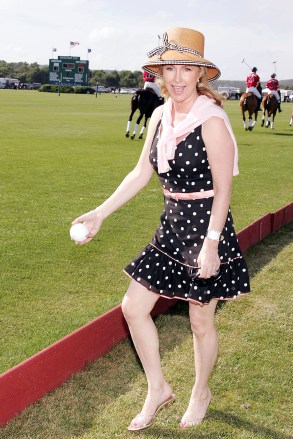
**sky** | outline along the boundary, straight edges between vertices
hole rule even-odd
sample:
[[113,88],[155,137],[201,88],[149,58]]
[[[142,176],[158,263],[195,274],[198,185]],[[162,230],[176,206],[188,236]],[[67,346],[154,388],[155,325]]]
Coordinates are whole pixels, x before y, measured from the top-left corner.
[[[50,58],[67,55],[78,56],[82,59],[89,59],[89,69],[120,70],[140,70],[147,58],[147,52],[158,45],[164,31],[175,26],[195,29],[205,34],[205,57],[220,68],[222,80],[244,80],[251,67],[256,66],[261,80],[266,81],[272,73],[276,73],[279,80],[293,78],[293,58],[292,53],[293,31],[293,5],[292,0],[167,0],[149,0],[142,2],[135,0],[51,0],[46,2],[38,0],[0,0],[0,61],[36,63],[47,66]],[[70,49],[70,41],[81,43]],[[53,54],[53,47],[58,50]]]

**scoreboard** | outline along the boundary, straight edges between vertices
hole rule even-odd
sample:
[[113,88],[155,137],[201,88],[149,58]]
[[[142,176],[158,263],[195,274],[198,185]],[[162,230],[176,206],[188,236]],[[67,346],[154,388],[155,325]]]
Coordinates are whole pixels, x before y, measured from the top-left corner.
[[58,56],[58,59],[49,59],[49,84],[55,84],[68,85],[73,85],[88,86],[89,60],[80,60],[80,57],[64,56]]

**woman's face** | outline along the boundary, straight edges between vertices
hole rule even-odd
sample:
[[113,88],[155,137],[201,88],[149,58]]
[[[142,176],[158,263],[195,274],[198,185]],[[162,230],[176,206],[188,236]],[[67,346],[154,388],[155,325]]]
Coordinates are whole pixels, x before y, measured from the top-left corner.
[[162,74],[165,85],[168,91],[171,98],[176,102],[180,103],[186,100],[194,99],[197,94],[196,85],[201,75],[200,67],[195,66],[183,65],[163,65],[162,68]]

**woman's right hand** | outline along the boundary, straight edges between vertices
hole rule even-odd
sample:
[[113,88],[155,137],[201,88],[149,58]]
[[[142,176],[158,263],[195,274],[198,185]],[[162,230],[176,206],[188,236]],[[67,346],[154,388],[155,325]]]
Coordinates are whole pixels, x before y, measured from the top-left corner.
[[76,224],[81,223],[85,224],[89,231],[87,235],[87,237],[84,241],[76,243],[77,244],[82,245],[87,243],[91,241],[100,229],[101,226],[104,219],[103,214],[97,210],[99,209],[96,209],[82,215],[76,218],[72,223],[72,225]]

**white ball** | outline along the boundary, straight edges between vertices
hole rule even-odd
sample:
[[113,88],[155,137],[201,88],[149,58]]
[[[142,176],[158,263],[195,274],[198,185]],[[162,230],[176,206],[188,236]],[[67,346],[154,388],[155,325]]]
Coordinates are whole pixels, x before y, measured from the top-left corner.
[[82,242],[87,239],[87,235],[89,231],[86,225],[82,223],[77,223],[70,228],[70,238],[76,242]]

